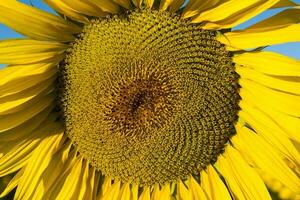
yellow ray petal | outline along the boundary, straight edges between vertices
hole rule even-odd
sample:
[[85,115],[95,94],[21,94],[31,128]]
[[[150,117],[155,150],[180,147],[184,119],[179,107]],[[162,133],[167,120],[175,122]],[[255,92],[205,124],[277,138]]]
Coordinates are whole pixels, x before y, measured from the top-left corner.
[[177,186],[179,197],[182,200],[193,200],[193,195],[191,190],[188,190],[188,189],[180,179],[177,184]]
[[266,104],[268,104],[274,109],[284,113],[289,114],[296,117],[300,117],[300,108],[299,104],[300,100],[300,96],[282,92],[270,89],[256,83],[256,82],[244,79],[239,79],[239,84],[244,88],[251,92],[250,93],[254,95],[256,99]]
[[86,162],[84,163],[82,157],[76,157],[75,160],[74,164],[70,165],[69,166],[68,170],[67,170],[58,178],[60,179],[55,182],[55,187],[51,188],[52,190],[49,199],[79,199],[81,198],[78,198],[81,188],[80,190],[81,185],[83,188],[82,187],[83,192],[85,192],[86,186],[85,187],[86,182],[82,184],[82,179],[83,175],[87,173],[86,168]]
[[139,198],[139,200],[150,200],[150,187],[146,186],[145,188],[144,186],[144,189]]
[[[4,96],[5,92],[10,93],[14,93],[9,90],[14,91],[21,91],[33,86],[45,80],[41,80],[32,84],[29,84],[29,81],[26,82],[27,79],[34,79],[36,75],[43,75],[47,77],[46,79],[50,78],[48,74],[50,74],[51,75],[52,70],[54,73],[57,71],[56,66],[57,63],[40,63],[25,65],[19,65],[7,67],[3,69],[0,70],[0,96]],[[22,82],[18,85],[26,85],[23,88],[20,86],[22,89],[21,90],[17,90],[12,86],[18,87],[17,85],[18,82]],[[52,74],[53,77],[53,72]]]
[[155,184],[155,187],[154,185],[153,190],[151,196],[151,200],[153,200],[158,199],[160,191],[159,184]]
[[270,8],[278,2],[280,1],[278,0],[270,0],[266,1],[260,1],[254,2],[249,6],[236,12],[229,16],[221,20],[219,20],[215,22],[210,22],[206,23],[203,27],[205,29],[220,29],[231,28],[236,26],[256,16],[266,10]]
[[125,8],[129,9],[131,6],[130,0],[113,0],[114,2],[120,5]]
[[261,136],[269,143],[275,148],[292,161],[296,162],[294,163],[299,163],[300,161],[299,153],[283,131],[277,126],[279,125],[273,123],[272,119],[260,110],[252,106],[248,99],[244,99],[240,102],[240,107],[241,105],[242,109],[239,113],[240,118],[241,118],[245,121]]
[[35,102],[36,104],[36,99],[49,92],[53,91],[54,87],[53,81],[56,79],[52,78],[49,80],[47,80],[35,86],[28,89],[15,94],[3,97],[0,97],[0,115],[4,115],[9,114],[20,111],[25,108],[31,105],[34,106]]
[[300,192],[300,183],[298,178],[282,159],[273,147],[262,139],[255,133],[246,127],[238,127],[237,125],[237,129],[238,135],[232,138],[233,144],[242,151],[246,154],[250,156],[257,166],[266,173],[279,180],[288,187],[295,192],[298,193]]
[[51,110],[52,112],[52,107],[48,107],[48,108],[44,110],[32,118],[21,125],[7,131],[0,133],[0,141],[6,142],[19,139],[25,136],[27,137],[30,133],[40,125],[48,116],[50,112]]
[[167,10],[168,8],[174,0],[162,0],[160,3],[160,10]]
[[232,147],[228,145],[225,151],[225,157],[219,155],[218,164],[219,168],[226,181],[228,182],[230,188],[237,197],[239,199],[256,199],[267,200],[267,199],[271,200],[271,198],[267,190],[267,189],[262,180],[254,169],[247,164],[242,157],[239,152]]
[[300,76],[300,61],[283,55],[272,52],[247,52],[233,57],[233,61],[238,64],[253,68],[255,70],[264,73],[272,75],[289,76]]
[[36,139],[32,141],[26,140],[25,140],[19,143],[14,142],[8,143],[7,142],[6,147],[10,147],[9,152],[5,153],[5,154],[0,160],[0,177],[13,173],[25,166],[28,162],[28,160],[31,156],[34,150],[38,145],[40,141],[40,139]]
[[102,199],[102,198],[109,190],[112,185],[112,179],[110,177],[106,176],[102,177],[104,180],[101,186],[101,190],[98,195],[97,199]]
[[[238,66],[237,64],[236,68],[236,72],[243,78],[251,80],[261,84],[267,87],[274,89],[279,90],[290,93],[300,95],[300,82],[288,81],[277,78],[273,76],[271,76],[265,75],[250,68]],[[299,69],[300,71],[300,66]]]
[[89,22],[88,18],[87,18],[83,15],[82,15],[75,10],[70,7],[62,1],[60,0],[44,0],[45,2],[55,10],[60,13],[64,15],[69,17],[71,19],[75,21],[77,21],[83,23],[87,23]]
[[52,157],[55,153],[58,149],[59,150],[64,141],[64,135],[62,130],[56,130],[58,129],[54,130],[53,129],[53,134],[48,137],[43,139],[40,144],[34,152],[31,158],[31,161],[29,161],[25,168],[23,176],[18,186],[15,196],[16,199],[31,199],[30,197],[33,193],[34,192],[36,187],[37,187],[38,180],[41,175],[48,166],[50,162]]
[[273,6],[271,7],[274,8],[278,8],[287,7],[291,7],[298,6],[298,4],[296,4],[296,3],[289,0],[281,0]]
[[120,7],[117,4],[110,0],[87,0],[90,2],[94,4],[99,7],[99,8],[105,12],[116,14],[120,11]]
[[171,200],[171,194],[170,185],[168,184],[164,184],[161,189],[161,191],[160,191],[158,200]]
[[135,6],[135,7],[140,8],[143,2],[143,0],[132,0],[132,1]]
[[83,199],[88,189],[89,168],[89,164],[87,160],[84,160],[82,166],[83,164],[82,168],[80,178],[78,181],[77,186],[74,193],[73,192],[73,197],[80,199]]
[[27,39],[11,39],[9,40],[4,40],[0,41],[0,63],[9,64],[26,64],[33,63],[50,60],[57,60],[54,58],[58,57],[61,58],[65,51],[69,46],[67,45],[54,42],[40,41],[33,40]]
[[138,200],[138,191],[139,187],[138,189],[138,184],[134,184],[133,182],[131,190],[132,200]]
[[36,115],[41,112],[48,107],[54,105],[52,105],[55,98],[53,94],[48,94],[50,95],[45,96],[38,101],[36,105],[32,107],[30,107],[19,112],[2,116],[0,116],[0,133],[16,127],[22,124]]
[[18,184],[22,178],[22,177],[24,170],[23,168],[22,170],[21,170],[18,172],[17,173],[9,183],[6,187],[4,191],[0,194],[0,198],[3,198],[11,192]]
[[289,138],[294,140],[300,143],[300,136],[299,132],[300,128],[300,120],[299,118],[284,114],[285,113],[278,112],[273,109],[271,109],[268,107],[264,107],[264,110],[268,113],[280,128],[287,134]]
[[214,22],[222,20],[234,15],[235,14],[243,10],[250,8],[255,5],[260,1],[258,0],[246,0],[242,1],[236,0],[232,0],[223,3],[216,7],[201,13],[192,20],[193,23],[197,23],[205,21]]
[[207,171],[202,170],[200,176],[201,186],[209,198],[210,199],[214,200],[212,199],[214,199],[213,196],[213,189],[210,182],[209,178],[206,172]]
[[111,187],[108,189],[106,193],[104,193],[103,197],[100,199],[105,200],[117,200],[119,195],[120,190],[120,186],[121,182],[120,181],[116,181],[118,182],[113,183]]
[[151,9],[154,3],[154,0],[145,0],[145,4],[146,2],[147,7]]
[[201,0],[203,1],[195,0],[190,0],[187,5],[184,9],[182,16],[182,18],[187,18],[192,17],[200,13],[213,7],[218,5],[224,1],[222,0]]
[[186,0],[173,0],[173,1],[170,5],[170,11],[173,12],[174,12],[178,11],[185,1]]
[[128,181],[127,183],[123,184],[122,188],[121,186],[121,191],[120,191],[118,199],[121,200],[131,200],[131,196],[130,185]]
[[235,31],[226,33],[224,35],[220,34],[217,38],[220,42],[226,45],[228,50],[236,50],[253,48],[271,45],[284,43],[289,42],[295,42],[300,41],[300,25],[298,24],[291,25],[277,28],[272,28],[272,27],[267,30],[259,29],[247,29],[239,31]]
[[83,199],[88,199],[86,200],[93,199],[97,199],[94,196],[95,190],[97,190],[96,183],[95,184],[96,177],[95,172],[96,174],[95,170],[96,171],[94,167],[91,167],[89,170],[89,174],[87,180],[87,190]]
[[278,28],[283,27],[290,25],[296,24],[300,22],[300,9],[295,8],[293,9],[287,9],[271,17],[264,20],[253,25],[248,28],[249,30],[254,29],[268,29],[273,28],[271,29],[278,27]]
[[68,141],[62,146],[62,148],[53,155],[50,162],[48,166],[44,171],[40,178],[39,177],[38,185],[36,188],[32,199],[56,199],[51,196],[51,195],[55,194],[54,197],[56,197],[59,192],[62,188],[62,186],[66,178],[69,174],[71,170],[70,170],[74,165],[74,164],[77,159],[76,153],[77,153],[73,148],[71,151],[71,143],[72,142]]
[[81,32],[81,28],[77,27],[77,26],[58,17],[22,3],[17,1],[5,0],[0,1],[0,23],[3,23],[8,26],[20,33],[34,39],[41,40],[66,41],[71,41],[75,39],[72,34]]
[[[16,97],[21,93],[25,91],[30,88],[34,87],[34,85],[38,84],[43,81],[48,81],[52,84],[53,84],[53,80],[56,73],[56,70],[52,69],[49,72],[49,74],[45,73],[46,74],[40,74],[17,79],[13,80],[8,84],[6,84],[3,86],[4,88],[1,92],[5,92],[4,93],[0,93],[0,98],[5,100],[6,99],[12,99]],[[48,88],[50,89],[46,91],[51,91],[53,87],[51,85],[46,88]],[[21,83],[26,84],[28,83],[28,85],[21,85],[23,84]],[[6,86],[9,86],[5,88],[4,86],[8,85]],[[18,83],[14,85],[13,83]],[[1,87],[0,87],[1,89],[3,88]],[[14,87],[15,85],[15,89]]]
[[220,200],[218,199],[227,200],[231,200],[231,197],[228,191],[228,190],[213,167],[210,164],[207,168],[207,173],[204,171],[201,172],[201,184],[203,188],[207,193],[209,195],[209,199],[214,200]]
[[82,0],[62,0],[64,3],[77,12],[80,13],[90,16],[100,17],[104,17],[108,14],[102,10],[94,4],[88,1]]
[[190,184],[189,189],[191,192],[193,196],[193,199],[198,200],[209,200],[209,199],[206,194],[203,190],[203,188],[201,188],[200,184],[193,178],[195,177],[190,176],[189,178],[189,182]]
[[7,143],[6,142],[2,148],[1,147],[1,152],[5,154],[0,158],[0,176],[4,176],[13,172],[14,172],[24,166],[27,162],[29,158],[30,158],[33,151],[39,144],[41,140],[42,140],[46,137],[54,131],[52,130],[56,130],[62,126],[58,123],[54,123],[54,119],[52,119],[48,118],[45,122],[41,124],[38,128],[29,134],[26,138],[22,138],[16,141],[11,141]]

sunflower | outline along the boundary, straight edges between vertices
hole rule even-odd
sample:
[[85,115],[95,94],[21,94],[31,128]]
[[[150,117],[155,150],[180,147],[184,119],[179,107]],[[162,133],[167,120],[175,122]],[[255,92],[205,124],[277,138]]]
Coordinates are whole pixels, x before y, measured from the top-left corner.
[[[300,12],[298,4],[285,0],[191,0],[187,3],[183,0],[44,0],[60,15],[53,15],[13,0],[0,0],[0,22],[24,35],[23,39],[9,39],[0,41],[0,62],[8,65],[0,71],[0,176],[15,175],[2,193],[1,198],[14,190],[14,199],[57,199],[61,200],[76,199],[132,200],[183,199],[221,199],[271,199],[267,186],[272,188],[272,183],[276,182],[289,193],[285,198],[296,198],[300,193],[299,152],[296,147],[300,142],[300,61],[273,52],[263,51],[263,47],[282,43],[300,41]],[[269,9],[286,7],[283,11],[246,29],[231,31],[234,27]]]

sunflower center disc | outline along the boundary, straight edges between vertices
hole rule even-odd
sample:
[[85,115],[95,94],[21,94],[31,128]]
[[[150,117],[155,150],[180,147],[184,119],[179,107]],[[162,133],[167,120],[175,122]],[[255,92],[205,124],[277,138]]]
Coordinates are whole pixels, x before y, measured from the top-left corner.
[[60,67],[59,100],[66,128],[66,132],[83,157],[104,174],[125,181],[133,181],[145,185],[149,185],[183,179],[192,174],[197,174],[209,164],[214,163],[231,136],[235,133],[234,124],[237,118],[239,96],[237,86],[237,76],[230,56],[223,45],[215,39],[216,32],[203,30],[200,27],[167,12],[162,12],[146,10],[140,10],[106,19],[97,19],[92,21],[87,25],[79,38],[74,44],[65,61],[65,65]]

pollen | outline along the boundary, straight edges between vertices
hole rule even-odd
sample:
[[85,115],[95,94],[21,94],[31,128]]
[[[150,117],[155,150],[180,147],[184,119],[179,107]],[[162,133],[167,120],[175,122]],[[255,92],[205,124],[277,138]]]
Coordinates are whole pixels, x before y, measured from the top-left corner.
[[93,19],[85,27],[83,32],[73,44],[64,62],[59,67],[59,85],[58,90],[59,98],[58,102],[67,135],[82,155],[103,174],[124,181],[130,181],[144,185],[150,185],[184,179],[190,175],[197,174],[208,165],[214,163],[235,131],[234,125],[237,119],[239,97],[238,92],[238,78],[230,54],[221,43],[216,40],[217,32],[204,30],[198,25],[192,24],[188,21],[166,11],[153,11],[141,9],[102,19]]

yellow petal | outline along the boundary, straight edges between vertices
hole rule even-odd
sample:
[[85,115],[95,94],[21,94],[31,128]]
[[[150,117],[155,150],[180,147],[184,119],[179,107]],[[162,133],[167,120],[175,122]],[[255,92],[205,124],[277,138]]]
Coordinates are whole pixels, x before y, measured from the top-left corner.
[[175,12],[178,11],[185,1],[186,0],[173,0],[173,1],[170,6],[170,10],[171,12]]
[[55,130],[60,129],[61,125],[57,123],[53,123],[56,118],[52,118],[51,116],[41,124],[34,130],[29,133],[26,138],[20,138],[16,140],[4,143],[0,151],[4,155],[0,159],[0,177],[14,172],[22,167],[26,164],[32,153],[35,148],[39,145],[40,141],[51,134]]
[[100,191],[98,196],[100,197],[96,199],[102,199],[102,198],[109,190],[112,184],[112,179],[110,177],[106,176],[105,176],[101,178],[105,179],[104,180],[101,186],[101,191]]
[[275,90],[270,89],[256,83],[256,82],[244,79],[240,79],[239,84],[244,88],[251,92],[250,93],[254,95],[256,99],[268,105],[274,109],[281,112],[297,117],[300,117],[300,108],[299,104],[300,100],[300,96],[282,92]]
[[291,25],[277,28],[269,28],[268,30],[258,29],[247,29],[239,31],[235,31],[226,33],[224,35],[220,34],[217,39],[222,43],[226,45],[228,50],[236,50],[253,48],[283,43],[300,41],[300,25],[298,24]]
[[223,3],[216,7],[201,13],[192,20],[193,23],[197,23],[205,21],[214,22],[222,20],[248,8],[250,8],[254,5],[260,1],[258,0],[246,0],[242,1],[236,0],[230,0],[232,1],[227,1]]
[[287,9],[271,17],[264,20],[253,25],[248,28],[249,30],[254,29],[265,29],[285,27],[286,26],[296,24],[300,22],[300,9],[295,8],[293,9]]
[[17,140],[26,136],[26,137],[35,129],[47,118],[49,114],[52,110],[52,107],[50,107],[41,112],[21,125],[14,128],[1,133],[0,134],[0,141],[6,142],[14,140]]
[[178,191],[179,197],[180,199],[185,200],[193,200],[193,196],[192,191],[188,190],[188,189],[180,179],[177,184]]
[[52,91],[54,89],[54,85],[53,83],[55,79],[53,77],[51,80],[47,80],[37,85],[26,90],[22,91],[18,93],[3,97],[0,97],[0,115],[4,115],[9,114],[20,111],[25,108],[32,106],[36,103],[36,99],[40,99],[41,96]]
[[96,184],[95,182],[96,178],[96,174],[95,176],[96,171],[94,167],[92,167],[89,169],[89,173],[87,181],[88,182],[87,185],[87,190],[83,199],[88,199],[86,200],[93,199],[97,199],[94,196],[95,192],[96,194],[95,190],[97,190]]
[[62,2],[63,2],[67,5],[74,10],[79,13],[81,13],[85,15],[99,17],[104,17],[108,14],[102,10],[94,4],[89,1],[83,0],[62,0]]
[[220,0],[201,0],[203,1],[195,0],[190,0],[187,5],[184,9],[182,16],[182,18],[187,18],[192,17],[202,12],[212,8],[213,7],[218,5],[224,1]]
[[39,180],[38,185],[35,190],[34,195],[32,199],[55,199],[50,195],[54,195],[54,197],[57,197],[57,195],[62,188],[62,186],[68,176],[70,172],[72,167],[74,167],[74,163],[78,160],[76,154],[77,153],[73,148],[71,151],[71,143],[72,142],[68,141],[61,147],[61,149],[55,153],[52,157],[50,162],[48,166],[44,171],[42,175]]
[[131,7],[130,0],[113,0],[114,2],[120,5],[125,8],[129,9]]
[[288,138],[286,135],[270,117],[258,108],[252,107],[251,102],[247,99],[243,99],[240,103],[240,105],[242,109],[239,113],[239,116],[245,121],[263,138],[275,148],[277,149],[284,155],[296,163],[299,163],[300,161],[299,153],[298,152],[292,143]]
[[78,198],[81,188],[80,189],[81,185],[83,188],[82,189],[84,193],[86,188],[85,184],[82,184],[82,178],[83,174],[86,174],[86,164],[83,163],[83,161],[82,157],[77,157],[74,163],[70,169],[64,172],[64,177],[58,180],[56,184],[54,192],[52,194],[49,199],[71,199]]
[[195,177],[190,176],[189,178],[189,182],[190,184],[189,189],[193,195],[193,198],[196,200],[209,200],[209,199],[206,194],[203,190],[203,188],[201,188],[200,184],[193,178]]
[[202,186],[209,196],[211,200],[220,200],[218,199],[227,200],[231,200],[230,194],[229,194],[228,190],[213,167],[210,164],[207,168],[207,173],[204,171],[201,172],[201,184]]
[[131,190],[132,200],[138,200],[138,191],[139,190],[138,186],[139,188],[138,184],[134,184],[133,182]]
[[269,0],[267,1],[260,1],[254,2],[246,8],[240,10],[221,20],[216,21],[214,22],[210,22],[206,23],[203,27],[205,29],[220,29],[231,28],[236,26],[254,17],[268,9],[280,1],[278,0]]
[[[12,67],[8,67],[0,71],[0,98],[1,98],[13,95],[24,91],[37,85],[42,83],[43,82],[49,82],[51,83],[55,77],[57,70],[53,64],[49,63],[38,63],[40,64],[32,65],[26,65],[18,67]],[[10,68],[12,68],[14,72],[6,75],[5,71],[10,71]],[[5,72],[3,73],[1,75],[1,72]]]
[[32,153],[39,144],[40,140],[41,139],[36,139],[32,141],[28,140],[25,140],[18,143],[16,142],[11,142],[6,144],[6,147],[10,147],[9,151],[5,153],[3,157],[1,157],[0,162],[0,177],[7,175],[11,173],[15,172],[23,167],[28,163],[28,159],[31,157]]
[[150,200],[150,189],[147,185],[145,188],[144,186],[144,189],[139,198],[139,200]]
[[[75,197],[79,199],[83,199],[87,190],[88,190],[88,184],[87,184],[89,180],[88,181],[89,173],[89,164],[87,160],[84,160],[82,166],[83,164],[82,168],[79,181],[78,179],[77,182],[77,189],[76,187],[74,194],[73,192],[73,197]],[[63,191],[63,188],[62,189]]]
[[6,187],[4,191],[0,194],[0,198],[4,198],[4,196],[8,195],[18,184],[22,178],[22,177],[24,170],[23,168],[22,170],[21,170],[18,172],[17,173],[9,183]]
[[208,176],[206,172],[207,171],[202,170],[200,176],[200,178],[201,186],[209,198],[210,199],[214,200],[212,199],[214,199],[213,196],[213,192],[214,192],[212,187]]
[[171,200],[171,194],[170,185],[168,184],[164,184],[166,185],[163,185],[159,194],[159,196],[158,200]]
[[28,108],[16,113],[0,116],[0,133],[16,127],[22,124],[33,117],[41,112],[47,108],[47,107],[52,106],[54,99],[55,99],[53,94],[50,94],[40,99],[35,106],[31,107]]
[[81,32],[81,28],[77,27],[77,26],[58,17],[22,3],[17,1],[5,0],[0,1],[0,23],[3,23],[8,26],[20,33],[34,39],[41,40],[66,41],[72,41],[76,38],[72,34]]
[[118,199],[123,200],[131,200],[131,196],[130,185],[131,184],[127,183],[122,186],[121,191],[119,195]]
[[286,133],[289,138],[294,140],[300,143],[300,136],[299,132],[300,128],[300,119],[296,117],[291,116],[280,112],[275,111],[274,109],[269,109],[271,108],[267,107],[263,109],[268,111],[265,112],[269,113],[269,114],[279,127]]
[[62,1],[60,0],[44,0],[45,2],[55,10],[60,13],[64,15],[69,17],[71,19],[75,21],[81,22],[83,23],[87,23],[89,22],[88,18],[87,18],[83,15],[82,15],[75,10],[70,7]]
[[138,8],[140,8],[143,2],[143,0],[132,0],[133,4]]
[[41,175],[49,164],[53,155],[54,155],[56,151],[60,149],[61,146],[64,141],[63,133],[62,130],[53,130],[53,134],[48,137],[43,139],[37,148],[34,152],[31,158],[31,159],[26,166],[23,176],[18,185],[15,196],[16,199],[31,199],[30,197],[33,193],[34,192],[36,187],[37,187],[38,180]]
[[246,163],[242,157],[239,152],[232,147],[228,145],[225,151],[225,157],[220,156],[218,160],[219,168],[226,181],[228,182],[230,188],[237,197],[239,199],[256,199],[267,200],[267,199],[271,200],[269,193],[264,183],[255,170]]
[[298,194],[300,191],[300,183],[298,178],[296,174],[294,174],[292,170],[288,167],[281,157],[273,147],[262,139],[262,138],[252,131],[246,127],[237,127],[237,136],[232,137],[232,141],[235,146],[246,154],[250,156],[257,166],[266,173],[270,175],[280,181],[285,185]]
[[94,4],[100,8],[105,12],[116,14],[120,11],[120,7],[117,4],[110,0],[87,0],[90,2]]
[[57,43],[55,42],[39,41],[27,39],[12,39],[8,40],[4,40],[0,41],[0,63],[9,64],[26,64],[39,62],[44,61],[55,61],[59,58],[62,59],[65,51],[68,47],[68,45]]
[[289,0],[281,0],[273,6],[272,7],[272,8],[276,8],[289,7],[298,6],[298,4],[296,4],[296,3]]
[[[236,72],[243,78],[251,80],[261,84],[267,87],[274,89],[279,90],[290,93],[300,95],[300,82],[288,81],[277,78],[273,76],[271,76],[265,75],[250,68],[238,66],[236,66]],[[300,66],[299,69],[300,71]]]
[[272,52],[247,52],[233,57],[233,61],[236,63],[244,66],[253,68],[256,71],[272,75],[289,76],[300,76],[300,61],[283,55]]
[[151,200],[154,200],[159,198],[160,188],[159,189],[159,184],[155,184],[155,187],[154,185],[153,190],[151,196]]
[[160,10],[163,10],[161,11],[166,10],[168,9],[168,8],[174,0],[162,0],[160,3]]
[[110,187],[106,193],[104,193],[103,197],[100,199],[105,200],[117,200],[119,195],[120,190],[120,186],[121,182],[120,181],[116,181],[118,182],[113,183],[111,187]]
[[145,0],[145,4],[146,2],[147,7],[151,9],[154,3],[154,0]]

